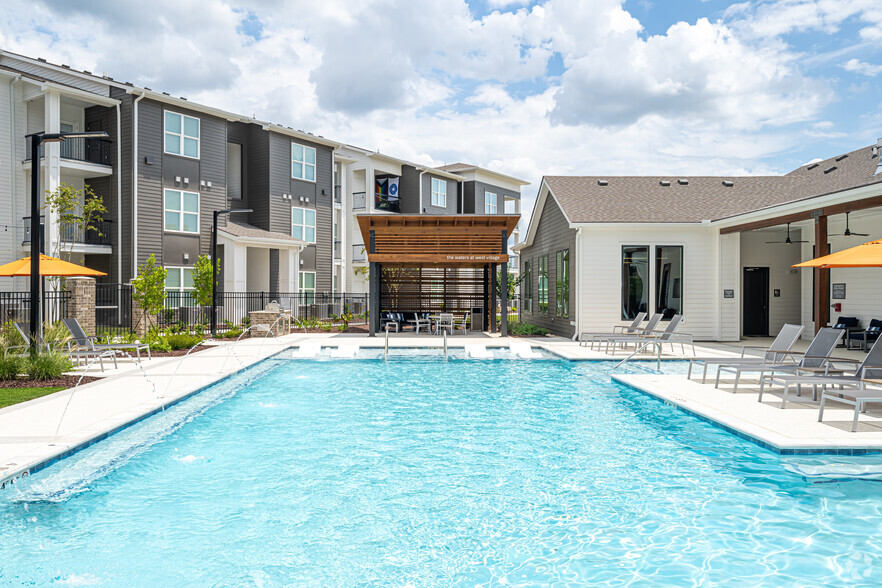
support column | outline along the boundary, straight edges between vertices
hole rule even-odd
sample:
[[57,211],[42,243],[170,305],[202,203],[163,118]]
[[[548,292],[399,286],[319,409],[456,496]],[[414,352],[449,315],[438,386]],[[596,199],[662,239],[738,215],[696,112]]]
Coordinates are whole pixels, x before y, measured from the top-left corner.
[[[379,327],[380,309],[380,286],[381,282],[380,275],[381,267],[379,263],[369,261],[369,306],[368,310],[369,314],[369,336],[374,337]],[[370,229],[368,248],[369,259],[375,251],[375,231]]]
[[[500,305],[501,309],[500,336],[507,337],[508,301],[508,263],[504,261],[501,265]],[[507,231],[503,230],[501,234],[502,240],[501,250],[503,255],[507,255],[507,246],[508,238]]]
[[[829,298],[829,269],[815,269],[815,291],[814,295],[815,303],[815,333],[828,324],[830,307]],[[820,257],[828,254],[827,216],[819,216],[815,222],[815,257]]]
[[489,276],[489,265],[485,264],[483,267],[483,299],[483,323],[481,326],[481,331],[489,331],[489,293],[490,289],[489,284],[490,277]]
[[96,335],[96,312],[95,308],[96,290],[96,282],[94,278],[88,277],[67,277],[64,284],[69,294],[67,313],[69,317],[77,320],[87,335]]
[[489,304],[490,322],[489,324],[491,333],[496,333],[497,329],[496,314],[495,316],[497,299],[496,293],[497,285],[497,264],[493,263],[490,266],[490,299]]
[[[42,144],[43,154],[43,171],[44,175],[41,185],[41,201],[45,203],[45,193],[51,193],[57,190],[61,184],[60,175],[60,142],[48,142]],[[56,133],[60,132],[61,119],[60,114],[60,95],[57,91],[51,90],[44,93],[44,133]],[[44,241],[45,251],[48,255],[57,255],[60,237],[59,230],[60,226],[56,214],[46,208],[43,213],[45,217]],[[32,221],[33,225],[39,227],[39,220]]]

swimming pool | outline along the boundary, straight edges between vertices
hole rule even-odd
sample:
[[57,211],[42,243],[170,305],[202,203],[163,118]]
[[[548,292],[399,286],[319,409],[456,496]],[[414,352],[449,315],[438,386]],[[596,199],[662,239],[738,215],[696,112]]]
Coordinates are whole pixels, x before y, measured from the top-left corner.
[[839,463],[848,457],[800,458],[776,455],[629,388],[609,382],[610,363],[547,361],[451,361],[414,357],[393,361],[270,360],[0,492],[0,583],[127,585],[246,584],[403,585],[587,583],[684,585],[717,583],[759,586],[879,584],[882,580],[877,534],[882,525],[882,486],[868,480],[814,484],[795,473],[793,465]]

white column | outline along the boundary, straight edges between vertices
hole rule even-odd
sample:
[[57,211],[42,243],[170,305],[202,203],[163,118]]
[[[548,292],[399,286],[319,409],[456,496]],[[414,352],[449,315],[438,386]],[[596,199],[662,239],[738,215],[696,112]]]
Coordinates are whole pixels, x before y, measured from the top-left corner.
[[339,228],[341,261],[340,270],[340,277],[338,283],[338,292],[346,292],[347,282],[347,271],[349,260],[350,239],[348,234],[349,228],[348,218],[352,213],[352,200],[349,194],[348,185],[349,163],[341,163],[341,170],[340,175],[342,208],[340,212],[340,224]]
[[297,253],[297,249],[279,249],[279,284],[280,292],[285,293],[292,293],[296,291],[297,274],[295,264]]
[[245,292],[247,283],[247,272],[246,268],[247,254],[247,247],[230,241],[223,241],[224,249],[224,292]]
[[[60,185],[60,143],[56,142],[43,143],[43,151],[44,155],[42,183],[40,187],[41,199],[46,192],[54,192]],[[44,94],[44,133],[60,133],[60,96],[58,92],[50,90]],[[60,235],[56,215],[47,210],[43,213],[45,217],[46,252],[50,255],[57,253],[57,248]],[[38,221],[34,219],[34,226],[38,227]],[[39,162],[32,162],[32,165],[39,164]]]
[[292,262],[293,267],[292,272],[292,286],[291,293],[299,293],[299,289],[300,255],[301,250],[302,249],[298,248],[294,250],[293,249]]

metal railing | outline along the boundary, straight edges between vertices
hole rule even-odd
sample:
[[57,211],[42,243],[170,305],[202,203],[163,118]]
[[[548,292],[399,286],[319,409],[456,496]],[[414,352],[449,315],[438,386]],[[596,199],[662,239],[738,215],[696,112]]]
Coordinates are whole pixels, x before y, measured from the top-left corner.
[[[348,322],[353,325],[367,324],[368,293],[317,293],[309,292],[289,293],[267,292],[218,292],[217,297],[218,330],[246,324],[249,320],[249,313],[264,309],[269,302],[278,302],[282,310],[289,311],[296,325],[308,323],[338,325],[344,321],[340,316],[351,312]],[[198,305],[191,292],[169,291],[166,296],[165,308],[156,319],[159,327],[171,327],[176,326],[184,328],[200,327],[207,328],[210,318],[211,307]]]
[[[4,322],[26,322],[30,320],[30,292],[23,292],[6,291],[8,292],[0,292],[0,319]],[[44,321],[53,322],[68,317],[68,304],[70,297],[70,293],[66,291],[43,291],[43,299],[42,316]]]
[[352,249],[352,262],[363,262],[367,261],[366,245],[362,244],[353,244]]
[[133,289],[130,284],[98,283],[96,287],[95,298],[95,314],[96,334],[103,335],[119,335],[132,332],[133,328],[132,295]]
[[[93,163],[103,165],[111,165],[112,143],[100,139],[78,138],[64,139],[60,144],[60,157],[63,159]],[[30,160],[30,146],[28,146],[26,160]],[[43,157],[45,145],[41,145],[41,157]]]
[[353,192],[353,210],[366,210],[366,192]]
[[[96,221],[91,223],[94,228],[90,228],[83,232],[80,232],[80,228],[72,223],[62,223],[59,225],[60,235],[60,241],[68,243],[77,243],[91,245],[112,245],[111,239],[112,231],[112,221],[108,220]],[[31,216],[23,217],[24,225],[24,235],[23,244],[29,243],[31,236]],[[41,216],[41,226],[45,224],[45,218]]]

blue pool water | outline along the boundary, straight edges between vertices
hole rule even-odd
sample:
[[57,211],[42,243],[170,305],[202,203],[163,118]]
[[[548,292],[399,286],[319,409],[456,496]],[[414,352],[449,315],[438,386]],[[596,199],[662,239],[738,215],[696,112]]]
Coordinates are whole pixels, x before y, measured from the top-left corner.
[[[209,585],[380,585],[599,584],[788,586],[875,585],[881,584],[882,485],[876,482],[808,480],[794,472],[794,465],[833,466],[850,458],[784,458],[608,380],[609,364],[557,361],[440,361],[425,358],[393,361],[269,361],[24,480],[0,494],[0,584],[152,586]],[[881,457],[854,458],[872,465]]]

